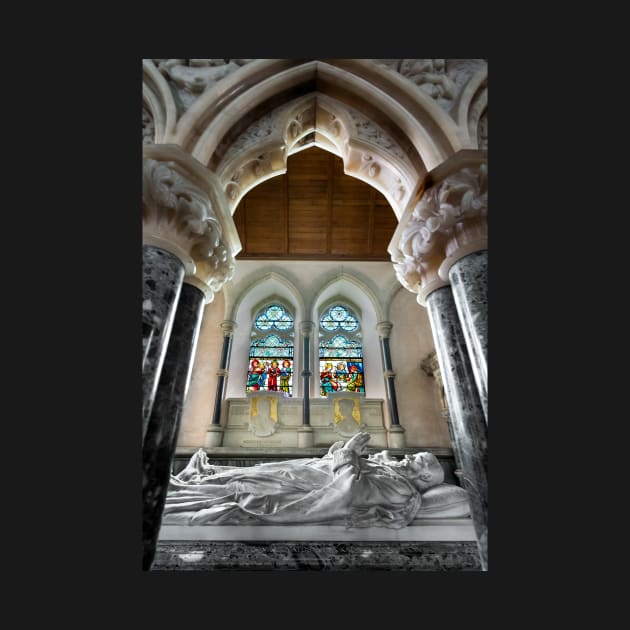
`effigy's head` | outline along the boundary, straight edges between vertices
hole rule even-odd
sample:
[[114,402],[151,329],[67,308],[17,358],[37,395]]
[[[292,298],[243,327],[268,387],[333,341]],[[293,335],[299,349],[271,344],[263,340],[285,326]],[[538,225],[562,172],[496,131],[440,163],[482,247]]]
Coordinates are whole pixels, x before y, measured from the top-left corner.
[[422,492],[444,482],[444,471],[436,456],[431,453],[425,452],[421,452],[410,456],[406,455],[404,461],[408,462],[404,468],[406,475],[413,484]]

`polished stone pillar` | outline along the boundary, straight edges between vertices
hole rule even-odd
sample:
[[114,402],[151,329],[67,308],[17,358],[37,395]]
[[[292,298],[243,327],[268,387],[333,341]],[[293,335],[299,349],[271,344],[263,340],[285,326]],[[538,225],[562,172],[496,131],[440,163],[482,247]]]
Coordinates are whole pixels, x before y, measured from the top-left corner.
[[303,423],[298,432],[298,447],[311,447],[313,444],[313,430],[310,424],[310,378],[312,375],[310,353],[311,336],[314,324],[309,321],[302,321],[299,326],[303,341],[303,369],[301,373],[303,380]]
[[[240,242],[225,193],[218,177],[180,147],[173,145],[144,145],[143,150],[142,187],[142,237],[145,250],[144,348],[145,352],[143,367],[145,402],[143,410],[143,568],[150,568],[156,540],[185,398],[204,304],[211,302],[214,296],[234,274],[234,257],[240,249]],[[156,359],[158,348],[162,354]]]
[[175,450],[179,427],[188,388],[204,305],[204,294],[197,288],[185,282],[182,287],[167,349],[143,447],[143,570],[149,570],[153,559],[161,522],[161,517],[170,478],[171,463]]
[[142,367],[143,389],[142,418],[142,439],[144,443],[149,420],[151,414],[170,335],[174,316],[185,272],[184,265],[178,257],[168,251],[153,246],[143,245],[143,325],[142,336],[143,352]]
[[482,566],[485,571],[488,567],[487,536],[488,521],[487,444],[487,427],[475,380],[468,356],[468,352],[451,289],[447,286],[435,290],[427,297],[426,302],[450,415],[455,447],[462,468],[463,478],[463,487],[468,491],[473,521],[477,537]]
[[385,382],[387,391],[387,400],[391,425],[389,431],[389,446],[392,448],[404,448],[406,445],[404,435],[404,429],[400,426],[395,386],[395,373],[392,365],[389,338],[390,333],[393,326],[390,322],[385,321],[377,323],[377,328],[379,335]]
[[221,327],[223,331],[223,343],[219,369],[217,372],[218,377],[213,416],[212,421],[212,425],[220,425],[222,403],[225,385],[225,380],[228,374],[228,368],[233,336],[233,332],[237,322],[226,320],[221,323]]
[[488,264],[487,249],[469,254],[461,258],[450,267],[448,274],[461,325],[464,335],[473,371],[485,417],[487,422],[488,417],[487,404],[487,350],[488,328],[487,305],[487,270]]

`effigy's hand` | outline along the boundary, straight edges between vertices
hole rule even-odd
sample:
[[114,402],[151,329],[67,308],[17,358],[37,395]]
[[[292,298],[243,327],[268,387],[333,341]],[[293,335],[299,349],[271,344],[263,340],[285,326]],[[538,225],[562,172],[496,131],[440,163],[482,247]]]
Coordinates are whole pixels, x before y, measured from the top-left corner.
[[344,448],[350,450],[354,452],[360,456],[366,454],[367,450],[367,444],[370,439],[369,433],[363,432],[359,432],[347,441]]
[[340,448],[333,453],[332,462],[332,468],[333,476],[336,477],[343,474],[347,471],[351,471],[355,479],[358,479],[360,475],[360,464],[358,455],[355,451],[345,448]]
[[344,446],[344,442],[342,441],[337,441],[331,445],[327,453],[324,457],[332,457],[334,453],[334,452],[338,450]]

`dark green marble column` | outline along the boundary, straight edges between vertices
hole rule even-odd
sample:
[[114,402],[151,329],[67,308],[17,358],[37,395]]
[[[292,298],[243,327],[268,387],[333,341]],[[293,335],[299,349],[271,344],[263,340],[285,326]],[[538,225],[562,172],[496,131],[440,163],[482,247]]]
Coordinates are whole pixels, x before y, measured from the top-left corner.
[[426,300],[436,351],[449,410],[453,432],[454,444],[462,470],[462,485],[468,492],[473,521],[478,541],[481,562],[484,570],[488,568],[488,532],[487,426],[475,379],[468,355],[468,351],[450,286],[446,286],[433,291]]
[[143,324],[142,335],[143,352],[142,363],[143,391],[142,416],[142,438],[144,442],[170,335],[174,316],[185,272],[183,263],[177,256],[165,250],[153,246],[143,245],[143,307],[142,320]]
[[487,284],[488,264],[487,249],[463,257],[453,264],[448,273],[456,306],[467,347],[485,416],[488,421],[487,397],[487,362],[488,318]]
[[149,570],[154,557],[164,504],[170,478],[171,465],[175,450],[179,427],[188,388],[203,310],[204,298],[202,291],[185,282],[182,287],[156,394],[143,446],[143,570]]

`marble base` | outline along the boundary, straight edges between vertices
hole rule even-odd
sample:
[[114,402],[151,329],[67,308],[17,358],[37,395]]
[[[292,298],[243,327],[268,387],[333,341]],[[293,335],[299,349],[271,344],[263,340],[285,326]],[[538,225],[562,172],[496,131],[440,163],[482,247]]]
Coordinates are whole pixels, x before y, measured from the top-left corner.
[[389,444],[389,448],[406,448],[405,429],[399,425],[394,425],[390,427],[389,432],[388,440]]
[[298,448],[309,448],[313,447],[314,441],[314,431],[310,426],[304,425],[297,430],[298,444]]
[[208,448],[220,447],[222,445],[224,428],[219,425],[211,425],[208,429],[206,435],[206,440],[205,447]]
[[[261,448],[269,447],[282,448],[297,448],[303,426],[303,400],[299,398],[282,398],[278,400],[277,410],[278,420],[273,432],[268,435],[258,435],[251,429],[250,402],[248,398],[227,398],[225,405],[225,430],[222,445],[228,447]],[[349,437],[341,435],[334,421],[334,395],[328,399],[310,399],[310,424],[306,425],[313,430],[313,446],[329,446],[339,440]],[[371,435],[369,446],[379,448],[388,448],[387,435],[383,415],[383,399],[361,399],[360,407],[361,429]]]
[[175,525],[163,524],[160,531],[159,539],[163,541],[183,540],[194,541],[210,540],[215,541],[388,541],[477,541],[471,518],[451,519],[425,519],[416,519],[409,526],[398,529],[382,527],[356,528],[347,528],[341,525]]
[[292,571],[311,570],[338,571],[355,570],[416,571],[481,571],[476,543],[470,541],[444,542],[432,541],[414,542],[290,542],[178,541],[160,541],[151,571],[216,571],[255,570],[268,571],[287,570]]

